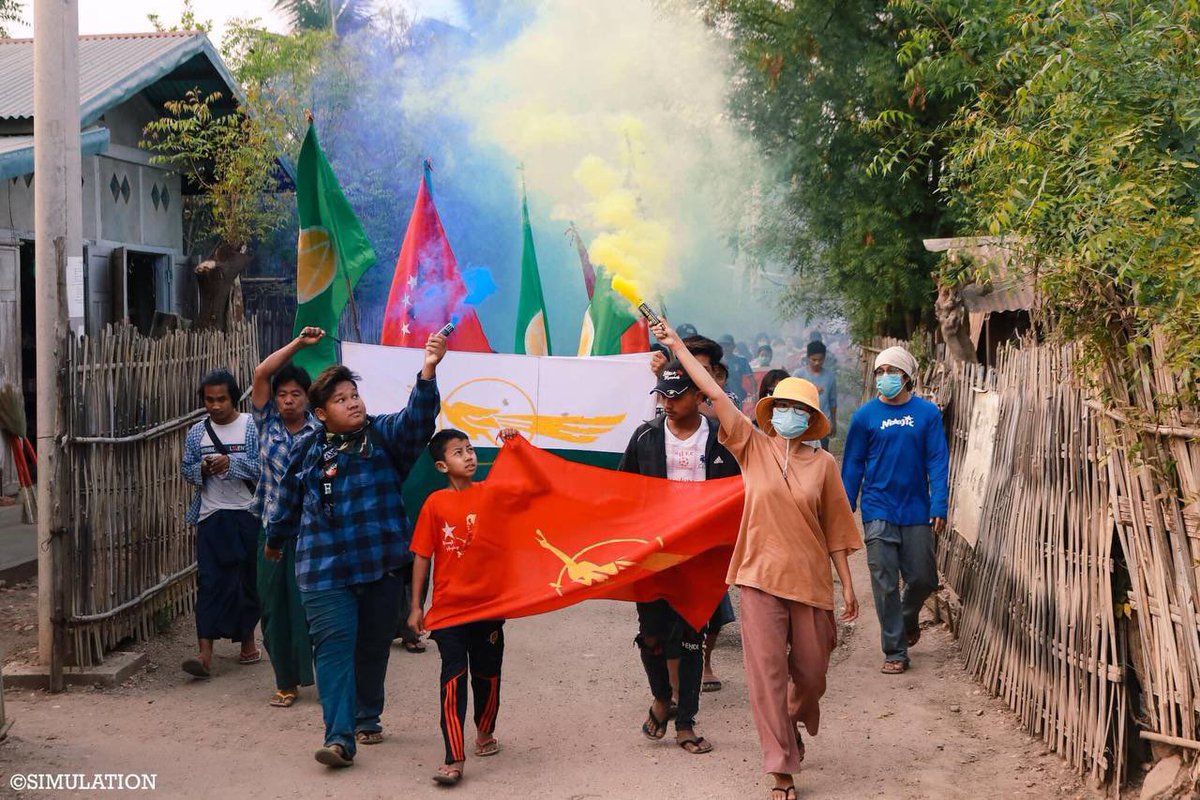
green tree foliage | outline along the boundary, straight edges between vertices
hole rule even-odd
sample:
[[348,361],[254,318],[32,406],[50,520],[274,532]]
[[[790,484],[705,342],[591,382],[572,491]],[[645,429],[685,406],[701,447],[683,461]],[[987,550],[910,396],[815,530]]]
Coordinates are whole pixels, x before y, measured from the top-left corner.
[[276,171],[276,150],[268,127],[240,109],[238,113],[221,114],[212,108],[221,98],[220,92],[207,95],[190,89],[183,100],[165,102],[165,115],[146,126],[141,147],[153,152],[151,163],[168,166],[196,190],[200,206],[195,212],[201,221],[200,232],[193,240],[210,240],[230,248],[252,248],[259,238],[283,224],[286,220],[284,199],[277,194]]
[[353,33],[367,27],[371,20],[372,12],[370,0],[276,0],[274,8],[285,16],[294,32],[321,30],[329,31],[336,35],[343,35]]
[[193,4],[193,0],[184,0],[179,23],[170,23],[164,22],[159,14],[151,13],[146,16],[157,32],[186,31],[208,32],[212,30],[213,24],[211,19],[205,20],[197,17]]
[[5,23],[21,22],[24,8],[23,3],[18,0],[0,0],[0,38],[5,38],[10,35]]
[[772,211],[774,232],[754,244],[767,247],[767,258],[786,265],[790,277],[783,291],[784,310],[813,315],[846,314],[859,337],[879,333],[905,336],[932,319],[936,258],[924,248],[921,239],[952,235],[950,220],[936,193],[941,175],[936,166],[900,176],[868,169],[890,133],[871,123],[882,115],[903,114],[916,131],[936,131],[953,110],[904,87],[905,69],[896,60],[897,41],[906,26],[885,0],[844,0],[835,4],[822,0],[715,0],[708,5],[714,27],[729,38],[738,61],[733,111],[745,121],[780,172],[785,195]]
[[1119,356],[1156,334],[1164,336],[1178,367],[1200,364],[1200,238],[1197,234],[1200,163],[1200,2],[1142,0],[1041,0],[1021,3],[992,0],[894,0],[891,11],[906,23],[899,51],[905,90],[958,109],[933,130],[913,118],[876,116],[876,129],[888,131],[891,140],[876,161],[876,174],[920,179],[937,162],[945,170],[939,188],[943,198],[972,230],[1006,236],[1026,264],[1034,264],[1049,315],[1061,334],[1084,341],[1093,356]]

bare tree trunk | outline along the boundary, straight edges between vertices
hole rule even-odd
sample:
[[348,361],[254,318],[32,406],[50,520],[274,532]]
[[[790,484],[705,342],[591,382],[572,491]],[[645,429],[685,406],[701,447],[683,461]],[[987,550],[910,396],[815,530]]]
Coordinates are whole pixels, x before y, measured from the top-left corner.
[[935,307],[935,312],[946,347],[947,359],[951,362],[975,363],[977,360],[975,347],[970,338],[968,316],[961,293],[957,288],[942,284],[938,290],[938,296]]
[[230,306],[236,280],[249,264],[252,258],[245,246],[239,248],[221,243],[215,249],[211,258],[200,263],[195,269],[199,291],[199,307],[197,315],[196,328],[227,331],[230,323]]

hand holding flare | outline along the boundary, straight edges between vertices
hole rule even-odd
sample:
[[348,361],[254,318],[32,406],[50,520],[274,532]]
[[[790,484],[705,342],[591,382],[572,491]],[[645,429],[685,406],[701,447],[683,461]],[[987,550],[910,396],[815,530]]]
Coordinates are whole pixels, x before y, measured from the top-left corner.
[[629,301],[647,320],[652,325],[658,325],[661,320],[659,316],[642,298],[636,283],[617,274],[612,280],[612,289]]

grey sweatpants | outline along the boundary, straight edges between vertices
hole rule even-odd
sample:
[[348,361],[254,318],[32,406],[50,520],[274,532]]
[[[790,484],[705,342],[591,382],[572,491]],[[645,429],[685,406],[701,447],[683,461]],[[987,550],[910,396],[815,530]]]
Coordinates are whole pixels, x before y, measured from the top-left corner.
[[[874,519],[863,526],[875,606],[881,629],[881,642],[886,660],[908,662],[907,634],[917,630],[919,613],[924,601],[937,589],[938,581],[933,531],[929,525],[901,526]],[[904,582],[904,591],[899,590],[900,577]]]

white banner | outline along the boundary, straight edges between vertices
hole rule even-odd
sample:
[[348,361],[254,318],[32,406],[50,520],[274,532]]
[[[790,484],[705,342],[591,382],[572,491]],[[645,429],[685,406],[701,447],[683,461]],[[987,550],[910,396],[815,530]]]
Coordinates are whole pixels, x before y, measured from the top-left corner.
[[[653,417],[656,402],[650,393],[655,384],[647,353],[605,357],[538,357],[519,355],[470,353],[450,351],[437,369],[442,408],[437,426],[464,430],[476,446],[495,446],[498,431],[509,426],[522,432],[533,444],[546,449],[564,449],[623,453],[636,426]],[[389,413],[403,410],[423,362],[424,350],[386,346],[342,343],[342,362],[362,377],[359,388],[370,414]]]

